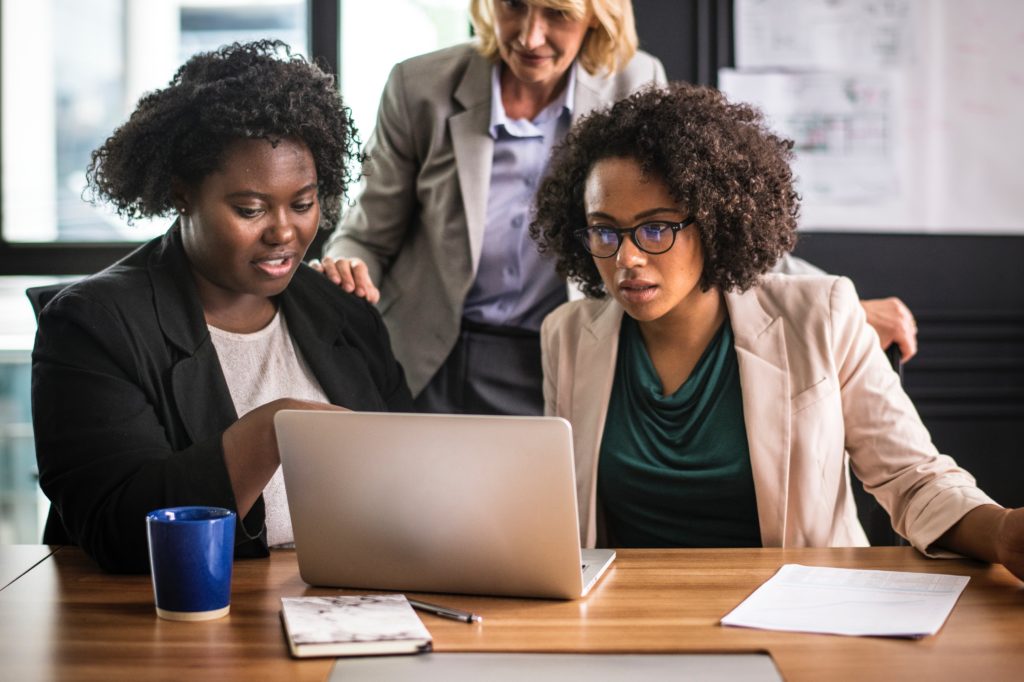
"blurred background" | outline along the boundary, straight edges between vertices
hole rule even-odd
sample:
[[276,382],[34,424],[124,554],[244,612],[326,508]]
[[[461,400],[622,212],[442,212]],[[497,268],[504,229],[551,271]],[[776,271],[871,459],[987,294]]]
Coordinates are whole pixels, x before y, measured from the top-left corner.
[[[1018,167],[1024,147],[1024,1],[1007,0],[633,0],[641,46],[662,60],[671,79],[721,87],[731,97],[761,106],[773,127],[796,141],[798,186],[804,201],[798,254],[830,272],[851,276],[863,297],[900,296],[919,320],[920,355],[904,367],[904,384],[940,449],[955,456],[996,500],[1008,506],[1024,506],[1024,470],[1019,459],[1024,423],[1024,200]],[[167,227],[169,219],[128,225],[109,211],[82,200],[89,153],[124,120],[142,94],[165,85],[188,56],[235,41],[276,37],[333,72],[365,142],[371,132],[381,91],[394,62],[470,38],[467,0],[0,0],[0,543],[38,543],[48,503],[38,490],[30,411],[30,357],[36,322],[24,289],[97,272]]]

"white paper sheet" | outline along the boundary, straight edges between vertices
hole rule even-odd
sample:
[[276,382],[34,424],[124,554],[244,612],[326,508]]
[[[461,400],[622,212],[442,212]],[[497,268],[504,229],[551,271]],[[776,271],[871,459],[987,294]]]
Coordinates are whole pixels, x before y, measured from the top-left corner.
[[934,634],[941,628],[967,583],[969,577],[941,574],[844,569],[787,564],[720,621],[724,625],[777,630],[863,636],[919,637]]

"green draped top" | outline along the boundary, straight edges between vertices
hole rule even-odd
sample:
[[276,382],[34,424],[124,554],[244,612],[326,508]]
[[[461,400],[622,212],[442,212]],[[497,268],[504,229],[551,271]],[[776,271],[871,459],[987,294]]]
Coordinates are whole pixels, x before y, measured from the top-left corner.
[[684,383],[673,395],[663,397],[661,383],[645,347],[637,323],[627,315],[623,317],[613,389],[600,450],[598,492],[608,533],[608,545],[616,547],[740,547],[761,546],[760,534],[733,334],[727,318]]

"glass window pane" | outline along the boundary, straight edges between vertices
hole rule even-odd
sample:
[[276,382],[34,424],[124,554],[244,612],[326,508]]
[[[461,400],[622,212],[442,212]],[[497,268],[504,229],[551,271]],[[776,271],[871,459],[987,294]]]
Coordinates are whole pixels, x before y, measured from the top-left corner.
[[82,199],[89,154],[129,115],[142,93],[164,86],[181,63],[196,52],[213,49],[230,42],[279,37],[299,52],[308,55],[307,0],[32,0],[3,0],[2,147],[3,238],[16,242],[137,241],[163,232],[170,220],[140,221],[131,227],[104,206],[93,206]]
[[[380,97],[389,74],[394,64],[407,58],[466,41],[470,38],[469,0],[342,0],[340,18],[340,85],[343,98],[352,111],[361,140],[365,143],[373,129]],[[374,26],[387,27],[386,31],[366,29]]]

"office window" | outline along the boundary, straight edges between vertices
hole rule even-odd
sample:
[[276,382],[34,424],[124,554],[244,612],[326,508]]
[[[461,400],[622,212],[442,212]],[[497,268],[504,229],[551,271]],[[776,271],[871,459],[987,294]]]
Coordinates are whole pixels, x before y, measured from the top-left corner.
[[307,0],[32,0],[2,0],[2,165],[3,239],[13,243],[142,241],[165,230],[168,220],[140,221],[131,227],[104,206],[93,206],[81,199],[90,153],[129,115],[142,93],[164,86],[181,63],[196,52],[213,49],[227,43],[266,37],[283,39],[298,52],[307,54]]
[[[36,244],[67,245],[68,250],[85,250],[84,244],[143,241],[163,231],[170,220],[140,221],[131,227],[104,206],[92,206],[82,198],[89,155],[131,112],[142,93],[166,85],[180,64],[193,54],[228,43],[265,37],[282,39],[297,52],[308,55],[307,0],[1,0],[2,50],[2,145],[2,219],[0,236],[20,247]],[[23,290],[55,280],[41,277],[0,277],[0,543],[34,543],[40,540],[48,503],[38,486],[29,402],[30,378],[29,356],[36,324]]]
[[468,40],[471,35],[467,0],[341,0],[339,42],[339,82],[343,98],[352,111],[361,140],[365,143],[373,129],[380,97],[388,75],[394,64],[407,58]]

